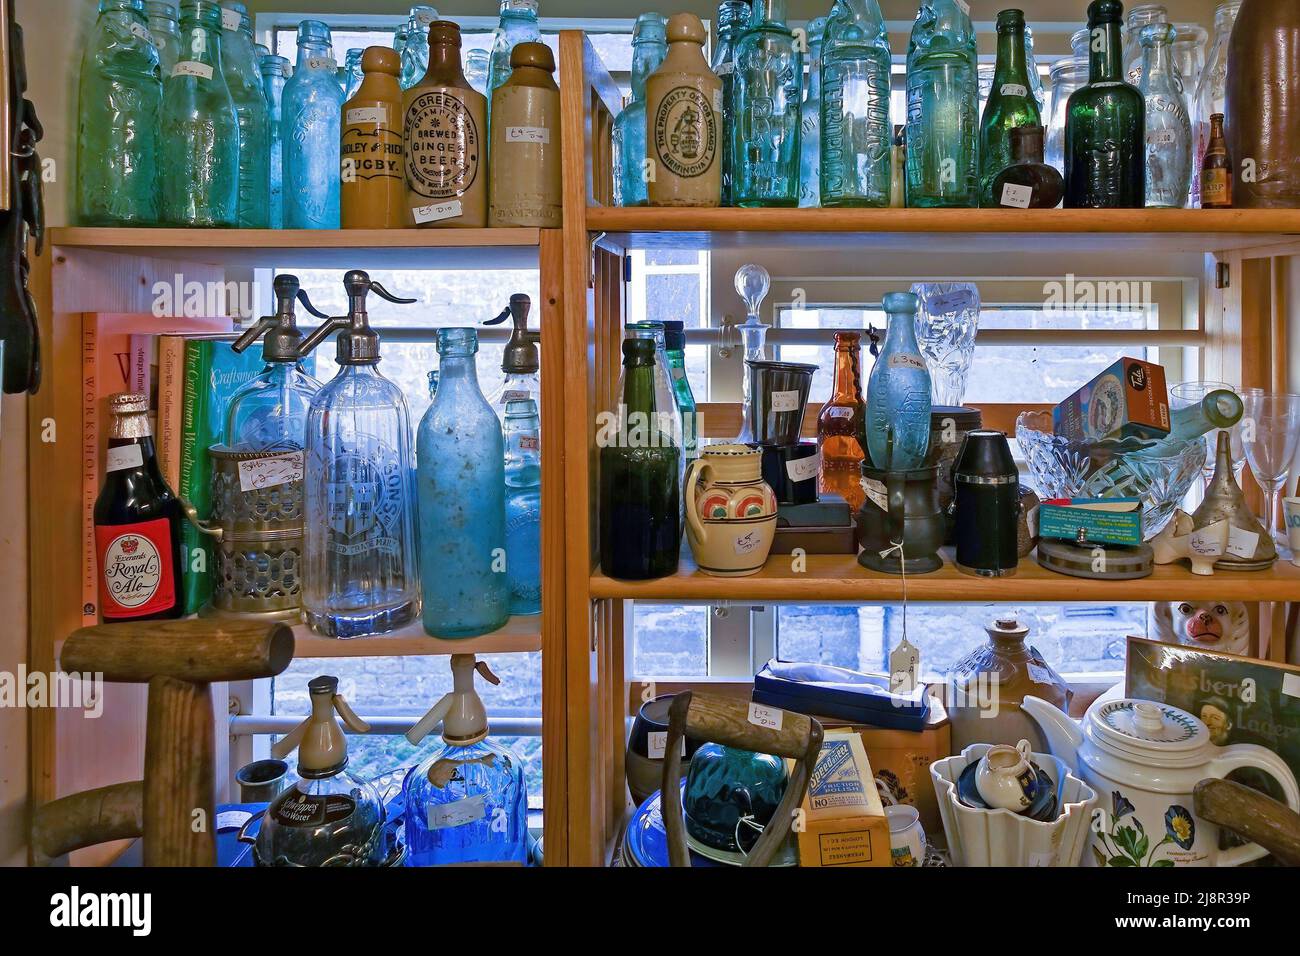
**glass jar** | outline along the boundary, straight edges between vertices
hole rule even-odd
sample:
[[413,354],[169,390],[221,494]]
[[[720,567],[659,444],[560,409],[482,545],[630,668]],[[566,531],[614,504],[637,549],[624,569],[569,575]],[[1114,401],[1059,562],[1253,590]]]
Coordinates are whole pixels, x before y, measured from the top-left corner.
[[1065,129],[1069,97],[1089,81],[1089,60],[1085,57],[1072,56],[1057,61],[1051,68],[1051,113],[1045,140],[1045,161],[1064,175],[1065,165]]
[[877,0],[840,0],[828,21],[823,42],[822,92],[823,106],[821,134],[822,139],[821,196],[822,206],[851,206],[888,207],[891,197],[891,169],[892,127],[890,123],[890,55],[887,32]]
[[907,67],[906,198],[908,207],[977,207],[979,192],[977,148],[979,132],[977,54],[976,35],[968,15],[955,0],[923,0],[911,33]]
[[1144,53],[1141,88],[1145,101],[1145,129],[1146,207],[1184,208],[1191,186],[1194,149],[1191,124],[1182,82],[1173,59],[1174,27],[1166,22],[1143,27],[1140,40]]
[[229,88],[239,125],[239,208],[238,225],[242,228],[267,228],[269,224],[269,120],[267,103],[252,38],[252,23],[244,3],[233,0],[222,0],[223,26],[222,70]]
[[286,82],[282,97],[284,227],[291,229],[338,229],[340,225],[339,188],[343,90],[338,82],[330,28],[321,21],[305,20],[299,23],[297,64],[292,77]]
[[732,129],[723,133],[733,137],[733,203],[745,207],[797,206],[799,199],[800,164],[799,131],[803,65],[801,52],[786,21],[786,0],[755,0],[749,25],[737,41],[732,93]]

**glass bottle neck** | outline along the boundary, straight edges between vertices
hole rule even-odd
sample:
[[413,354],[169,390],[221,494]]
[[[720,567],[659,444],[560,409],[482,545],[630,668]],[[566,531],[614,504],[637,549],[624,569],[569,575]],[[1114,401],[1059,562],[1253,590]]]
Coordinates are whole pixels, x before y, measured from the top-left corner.
[[886,350],[914,352],[920,351],[915,336],[915,315],[911,312],[890,312],[888,316],[888,326],[885,345]]
[[667,51],[667,43],[656,40],[639,40],[634,43],[634,55],[632,67],[632,91],[634,101],[644,100],[647,79],[655,71],[665,58]]
[[478,383],[476,362],[472,355],[441,355],[440,362],[436,401],[442,401],[445,395],[449,399],[455,395],[470,392],[481,397],[481,391]]
[[1028,77],[1025,36],[1023,27],[999,29],[994,83],[995,87],[1005,83],[1017,83],[1028,87]]
[[[787,0],[754,0],[750,22],[751,26],[763,23],[772,24],[784,24],[787,18],[788,8]],[[839,0],[839,2],[847,2],[847,0]],[[852,6],[852,2],[846,5]]]
[[337,65],[334,60],[332,48],[324,42],[311,40],[299,42],[296,71],[311,70],[318,72],[334,74],[337,70]]
[[637,413],[648,416],[655,414],[657,410],[654,369],[654,364],[637,364],[625,367],[623,402],[628,414]]
[[1175,74],[1173,60],[1173,51],[1172,44],[1167,40],[1161,39],[1143,47],[1143,76],[1148,79],[1149,84],[1154,86],[1158,79],[1162,85],[1171,82]]
[[808,88],[808,99],[812,101],[820,97],[821,89],[821,76],[820,65],[822,57],[823,37],[819,35],[814,39],[810,39],[808,56],[809,68],[807,88]]
[[1090,38],[1090,83],[1109,82],[1118,82],[1122,74],[1122,48],[1120,24],[1112,21],[1098,24],[1091,29]]
[[859,405],[862,401],[860,386],[860,373],[857,346],[837,344],[835,348],[835,361],[832,402],[837,404],[855,403]]

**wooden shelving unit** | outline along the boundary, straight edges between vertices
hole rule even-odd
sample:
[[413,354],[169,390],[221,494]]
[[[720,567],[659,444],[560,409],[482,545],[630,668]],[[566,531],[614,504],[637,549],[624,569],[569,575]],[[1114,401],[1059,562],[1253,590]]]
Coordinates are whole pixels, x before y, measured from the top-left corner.
[[317,635],[305,625],[293,626],[296,658],[400,657],[469,654],[477,655],[538,652],[543,648],[542,623],[540,616],[512,618],[501,630],[477,637],[454,640],[434,638],[426,634],[420,624],[416,623],[389,634],[348,640],[340,640]]

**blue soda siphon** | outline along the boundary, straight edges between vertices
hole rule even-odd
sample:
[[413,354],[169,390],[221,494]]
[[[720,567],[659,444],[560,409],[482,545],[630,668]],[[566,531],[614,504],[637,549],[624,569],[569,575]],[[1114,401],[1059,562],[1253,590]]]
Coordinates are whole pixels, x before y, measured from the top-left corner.
[[158,172],[163,159],[159,133],[159,118],[162,99],[158,48],[150,41],[142,0],[100,0],[94,32],[84,51],[80,69],[77,147],[77,206],[80,221],[86,225],[153,225],[159,221]]
[[800,176],[799,124],[803,73],[802,54],[786,21],[787,0],[755,0],[749,25],[737,41],[734,57],[735,70],[731,95],[733,169],[732,204],[743,207],[789,207],[798,205]]
[[541,612],[542,593],[540,559],[541,533],[541,465],[539,412],[535,400],[525,399],[507,402],[505,409],[505,460],[506,518],[505,545],[511,614],[519,616],[537,615]]
[[725,207],[733,205],[734,139],[730,132],[734,126],[734,117],[732,111],[732,91],[735,73],[735,45],[740,36],[747,28],[751,12],[749,0],[722,0],[718,8],[716,44],[713,49],[710,69],[722,81],[722,98],[723,106],[721,126],[723,133],[721,147],[722,170],[720,204]]
[[616,160],[616,204],[622,206],[643,206],[648,204],[647,156],[646,79],[659,68],[667,53],[666,20],[656,12],[639,15],[634,29],[631,83],[631,98],[615,120],[613,131],[613,142]]
[[1192,125],[1183,83],[1173,59],[1174,26],[1167,23],[1156,23],[1142,28],[1140,42],[1144,53],[1140,88],[1145,100],[1146,141],[1145,146],[1146,191],[1145,202],[1147,207],[1182,208],[1187,204],[1193,172],[1194,147]]
[[799,207],[804,208],[816,208],[820,206],[821,141],[820,132],[822,103],[821,80],[822,47],[827,18],[822,17],[812,20],[807,27],[809,61],[805,93],[800,112],[800,186]]
[[324,22],[304,19],[299,26],[297,64],[292,77],[286,82],[282,98],[284,229],[340,229],[340,155],[343,91],[338,82],[330,29]]
[[891,293],[884,297],[883,306],[888,316],[888,328],[885,342],[873,366],[869,380],[867,400],[867,437],[869,454],[873,465],[883,470],[904,471],[922,467],[928,451],[931,424],[932,384],[928,367],[917,342],[915,328],[919,297],[910,293]]
[[145,0],[145,9],[147,16],[147,26],[158,51],[161,76],[164,80],[170,73],[172,68],[179,59],[181,44],[177,5],[167,0]]
[[267,99],[269,136],[268,147],[269,161],[268,222],[269,228],[278,229],[283,228],[283,153],[282,130],[282,93],[290,71],[289,61],[283,57],[268,53],[262,56],[260,63],[264,94]]
[[182,34],[186,39],[180,59],[165,82],[160,127],[160,152],[161,217],[166,224],[176,226],[235,227],[238,222],[240,149],[237,113],[222,71],[222,7],[209,0],[185,0],[181,9]]
[[429,26],[440,17],[435,7],[425,5],[418,5],[411,8],[407,28],[407,40],[401,55],[401,71],[399,81],[400,87],[404,90],[414,86],[424,77],[429,65]]
[[407,846],[406,866],[416,867],[471,863],[526,863],[528,858],[527,787],[521,759],[511,748],[490,738],[486,711],[474,685],[475,672],[493,684],[501,683],[485,662],[470,654],[451,655],[453,687],[406,735],[407,741],[416,746],[441,722],[443,742],[408,772],[403,782],[404,829]]
[[888,207],[891,199],[890,53],[888,35],[877,0],[839,0],[828,21],[823,44],[822,87],[822,135],[821,200],[823,206]]
[[515,46],[522,42],[542,42],[538,19],[538,0],[500,0],[500,18],[491,53],[489,72],[489,89],[487,96],[490,107],[491,92],[503,85],[512,73],[511,54]]
[[244,3],[237,0],[222,0],[223,32],[222,67],[238,120],[240,153],[238,225],[242,228],[267,228],[269,224],[269,186],[270,182],[269,151],[270,138],[268,108],[252,37],[252,23]]
[[476,370],[477,334],[473,328],[439,329],[436,343],[440,362],[437,394],[417,429],[417,492],[425,631],[439,638],[468,638],[502,628],[511,615],[505,525],[505,458],[502,425],[479,387]]
[[343,70],[343,85],[345,101],[350,100],[360,86],[364,78],[361,62],[364,54],[364,49],[352,48],[347,50]]
[[976,207],[979,199],[978,154],[979,121],[978,106],[979,100],[976,34],[964,4],[954,0],[922,0],[911,35],[907,67],[907,174],[906,195],[909,208]]

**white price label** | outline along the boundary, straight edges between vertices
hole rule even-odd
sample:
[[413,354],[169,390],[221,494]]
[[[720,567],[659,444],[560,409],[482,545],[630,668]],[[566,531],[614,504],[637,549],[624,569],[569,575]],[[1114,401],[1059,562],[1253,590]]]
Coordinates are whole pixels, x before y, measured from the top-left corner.
[[524,126],[506,127],[505,137],[506,143],[532,144],[550,144],[550,130],[544,127]]
[[189,76],[209,80],[213,79],[214,71],[212,66],[196,61],[179,61],[172,67],[171,76]]
[[1012,96],[1025,97],[1029,95],[1029,90],[1026,86],[1019,84],[1003,84],[1000,88],[1001,95],[1006,96]]
[[1285,674],[1283,678],[1282,691],[1283,695],[1298,699],[1300,699],[1300,674]]
[[413,208],[412,212],[416,223],[421,224],[458,218],[462,215],[462,204],[460,200],[452,200]]
[[437,18],[437,13],[428,9],[423,9],[415,16],[420,27],[427,30],[429,27]]
[[141,445],[133,443],[133,444],[108,448],[106,456],[106,471],[111,472],[141,467],[144,463]]
[[525,450],[536,451],[540,449],[540,441],[537,435],[522,435],[520,438],[520,446],[521,450]]
[[832,407],[826,410],[827,416],[832,419],[851,418],[854,413],[853,409],[842,407]]
[[1258,545],[1259,533],[1232,527],[1230,533],[1227,553],[1232,556],[1249,559],[1254,557]]
[[760,549],[763,543],[763,532],[757,529],[734,538],[734,551],[737,556],[748,556]]
[[1190,537],[1189,546],[1192,552],[1202,557],[1216,557],[1222,555],[1224,550],[1223,540],[1225,535],[1224,526],[1226,519],[1195,532]]
[[238,468],[241,488],[245,492],[282,485],[302,480],[304,475],[304,452],[292,452],[239,462]]
[[918,354],[914,353],[898,353],[891,356],[889,362],[889,367],[894,368],[899,367],[920,370],[925,370],[927,367],[924,358]]
[[798,390],[790,390],[788,391],[775,391],[771,393],[770,411],[785,413],[798,411],[800,404],[800,394]]
[[910,694],[915,690],[920,656],[919,649],[904,638],[890,654],[889,660],[890,672],[890,689],[892,693]]
[[346,122],[350,124],[373,123],[381,126],[388,124],[388,108],[381,107],[360,107],[347,110],[346,115]]
[[216,819],[216,828],[218,832],[226,830],[241,828],[254,814],[246,811],[230,810],[217,813]]
[[1027,663],[1027,670],[1033,682],[1041,684],[1050,684],[1054,683],[1053,677],[1047,668],[1033,663]]
[[530,392],[525,390],[508,390],[503,393],[501,400],[502,404],[514,401],[522,401],[530,399],[532,396]]
[[1031,867],[1053,867],[1056,854],[1048,852],[1031,852],[1028,856],[1027,866]]
[[454,828],[481,820],[486,816],[486,794],[481,794],[453,802],[441,804],[430,804],[428,808],[428,825],[431,830]]
[[134,36],[151,44],[155,44],[156,40],[150,31],[143,25],[132,21],[129,27],[129,32]]
[[1170,130],[1156,130],[1148,133],[1147,140],[1148,144],[1155,146],[1165,146],[1175,144],[1177,138],[1175,133]]
[[222,26],[225,31],[235,32],[240,29],[241,19],[240,13],[237,10],[222,8]]
[[970,16],[970,7],[966,0],[955,0],[955,2],[958,7],[966,16]]
[[315,57],[307,59],[306,63],[307,69],[327,69],[336,71],[338,68],[337,62],[331,57]]
[[1004,207],[1026,209],[1030,208],[1033,195],[1033,187],[1010,183],[1005,183],[1000,200],[1000,205]]
[[753,725],[776,731],[782,730],[784,713],[781,709],[750,702],[747,719]]
[[973,296],[971,290],[959,290],[932,297],[927,299],[927,311],[932,315],[943,315],[954,314],[968,308],[973,305]]
[[714,74],[720,77],[733,74],[735,69],[733,61],[728,61],[719,65]]
[[819,451],[817,454],[801,459],[787,461],[786,466],[787,475],[790,481],[796,483],[816,478],[820,471],[821,461],[821,455]]
[[[649,732],[647,740],[647,750],[649,759],[657,760],[666,758],[667,732]],[[679,742],[679,756],[684,758],[686,754],[685,740],[684,736]]]
[[861,483],[863,490],[870,501],[883,511],[888,511],[888,491],[885,484],[874,479],[864,478]]

